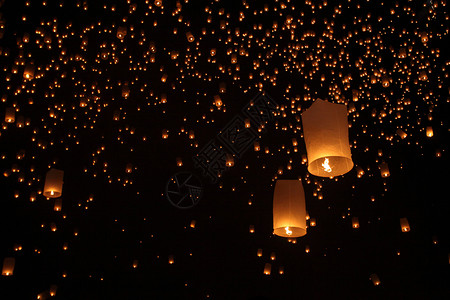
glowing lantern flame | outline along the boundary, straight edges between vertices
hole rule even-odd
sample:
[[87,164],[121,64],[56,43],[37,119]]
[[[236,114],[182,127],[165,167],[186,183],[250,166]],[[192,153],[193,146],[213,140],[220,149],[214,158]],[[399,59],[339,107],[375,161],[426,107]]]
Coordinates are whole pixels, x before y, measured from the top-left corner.
[[293,233],[289,228],[289,226],[287,226],[286,228],[285,226],[285,230],[287,235],[291,235]]
[[323,164],[322,162],[322,167],[325,169],[323,170],[329,173],[333,171],[332,170],[329,164],[329,159],[327,158],[326,157]]

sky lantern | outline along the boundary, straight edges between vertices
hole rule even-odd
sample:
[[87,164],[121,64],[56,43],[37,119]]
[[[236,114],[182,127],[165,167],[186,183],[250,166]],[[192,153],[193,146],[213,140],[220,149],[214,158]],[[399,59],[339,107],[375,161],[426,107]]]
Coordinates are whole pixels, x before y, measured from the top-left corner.
[[273,224],[274,234],[279,236],[291,238],[298,237],[306,235],[306,208],[304,190],[301,181],[297,180],[277,180],[275,187],[273,203]]
[[380,168],[380,172],[382,177],[385,178],[390,176],[390,173],[389,168],[387,163],[383,161],[380,165],[379,168]]
[[359,228],[360,224],[359,226],[359,221],[358,217],[352,217],[352,228],[356,229]]
[[264,274],[266,275],[270,275],[271,273],[271,265],[270,263],[266,263],[264,269]]
[[400,218],[400,223],[402,232],[409,232],[410,230],[410,226],[408,221],[407,218]]
[[433,137],[433,128],[431,126],[427,126],[426,131],[426,136],[429,137]]
[[35,68],[36,67],[32,64],[27,64],[24,71],[23,76],[24,79],[30,80],[34,78]]
[[374,285],[375,286],[381,285],[379,284],[381,283],[379,278],[377,274],[374,273],[370,275],[370,279]]
[[10,123],[14,123],[15,121],[15,109],[12,107],[8,107],[10,108],[6,108],[5,115],[5,122]]
[[5,276],[9,276],[13,275],[14,268],[15,264],[15,258],[10,257],[6,257],[3,262],[2,275]]
[[62,200],[63,199],[59,198],[55,200],[54,209],[54,211],[59,211],[57,212],[61,211],[62,207]]
[[64,171],[51,168],[47,173],[43,193],[45,197],[50,198],[56,198],[60,197],[62,193],[63,181]]
[[335,104],[319,99],[317,99],[308,110],[302,114],[302,121],[308,160],[308,170],[311,174],[322,177],[332,177],[342,175],[348,172],[353,168],[353,163],[349,143],[348,132],[347,109],[345,105],[339,104]]

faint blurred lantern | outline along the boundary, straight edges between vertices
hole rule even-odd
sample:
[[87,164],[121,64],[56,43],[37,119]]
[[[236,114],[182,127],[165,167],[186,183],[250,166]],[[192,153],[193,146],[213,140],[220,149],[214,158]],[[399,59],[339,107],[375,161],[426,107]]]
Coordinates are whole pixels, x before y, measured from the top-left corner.
[[409,232],[410,230],[410,226],[408,221],[407,218],[400,218],[401,231],[404,232]]
[[10,123],[14,123],[15,121],[15,109],[12,107],[8,107],[10,108],[6,108],[5,115],[5,122]]
[[43,193],[45,197],[50,198],[56,198],[60,197],[62,193],[63,181],[64,171],[51,168],[47,173],[44,187],[44,191]]
[[284,268],[285,267],[281,266],[279,268],[279,274],[282,275],[284,274]]
[[310,249],[309,245],[306,245],[305,248],[305,253],[310,253]]
[[250,233],[254,233],[255,231],[254,225],[250,225],[249,227],[249,231]]
[[308,110],[302,114],[302,121],[305,141],[308,159],[308,171],[314,175],[324,177],[332,177],[342,175],[348,172],[353,168],[353,163],[349,143],[348,132],[347,109],[345,105],[335,104],[319,99],[317,99]]
[[260,247],[257,251],[257,255],[258,257],[262,257],[263,251]]
[[275,252],[272,252],[270,256],[270,258],[273,262],[276,258],[276,256]]
[[50,286],[50,290],[49,293],[50,291],[50,296],[52,296],[52,297],[56,295],[57,289],[57,285],[53,284]]
[[117,35],[116,35],[118,39],[124,39],[127,33],[127,28],[124,26],[119,26],[117,30]]
[[3,262],[2,275],[5,276],[9,276],[13,275],[14,268],[15,264],[15,258],[10,257],[6,257]]
[[192,33],[191,32],[187,32],[186,35],[186,39],[187,37],[188,42],[193,42],[195,39]]
[[260,151],[260,146],[259,142],[254,142],[254,151]]
[[359,221],[358,217],[352,217],[352,228],[359,228],[360,224],[359,226]]
[[221,107],[223,103],[219,95],[215,95],[214,98],[214,105],[219,108]]
[[196,220],[192,220],[190,224],[190,226],[191,228],[195,228],[196,226]]
[[433,128],[431,126],[427,126],[426,131],[426,136],[429,137],[433,137]]
[[167,129],[163,129],[162,132],[162,137],[163,139],[167,139],[169,135],[169,131]]
[[177,166],[179,167],[183,166],[183,163],[181,158],[179,157],[177,157],[176,160]]
[[315,218],[311,218],[310,221],[310,225],[311,227],[315,227],[316,225],[316,219]]
[[264,274],[266,275],[270,275],[271,273],[271,265],[270,263],[266,263],[264,269]]
[[133,267],[135,270],[138,266],[138,260],[133,260],[132,268]]
[[365,173],[363,169],[361,168],[363,167],[358,166],[356,167],[357,177],[360,178],[365,174]]
[[407,134],[401,129],[397,129],[396,133],[400,136],[401,139],[405,139],[407,136]]
[[168,259],[168,263],[170,264],[174,264],[174,256],[173,255],[169,255]]
[[36,67],[32,64],[27,64],[24,70],[23,77],[25,79],[30,80],[34,78],[35,68]]
[[375,274],[371,274],[370,277],[370,279],[375,286],[381,285],[379,284],[381,283],[379,278],[378,275],[374,273]]
[[234,165],[234,159],[232,155],[230,154],[226,154],[226,166],[229,167],[233,167]]
[[62,200],[63,199],[59,198],[55,200],[54,209],[54,211],[58,211],[58,212],[62,210]]
[[126,173],[132,173],[133,169],[133,165],[130,163],[129,162],[126,166],[126,170],[125,168]]
[[380,165],[379,167],[380,169],[381,176],[384,178],[386,178],[390,176],[390,172],[388,166],[388,164],[387,163],[383,161]]
[[290,238],[304,236],[306,233],[306,210],[304,190],[301,181],[297,180],[277,180],[275,187],[273,203],[273,222],[274,234],[280,236]]

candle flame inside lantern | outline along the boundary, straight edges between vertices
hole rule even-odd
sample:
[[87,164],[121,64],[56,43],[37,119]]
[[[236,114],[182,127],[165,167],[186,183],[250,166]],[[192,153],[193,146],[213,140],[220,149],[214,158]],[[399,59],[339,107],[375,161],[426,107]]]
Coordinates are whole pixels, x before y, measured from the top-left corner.
[[285,230],[287,235],[291,235],[293,233],[292,230],[289,229],[289,226],[288,226],[284,228],[286,229]]
[[329,159],[327,158],[326,157],[323,164],[322,162],[322,167],[325,169],[323,170],[329,173],[333,171],[332,170],[329,164]]
[[52,191],[54,190],[50,191],[50,193],[53,197],[54,194],[54,191]]

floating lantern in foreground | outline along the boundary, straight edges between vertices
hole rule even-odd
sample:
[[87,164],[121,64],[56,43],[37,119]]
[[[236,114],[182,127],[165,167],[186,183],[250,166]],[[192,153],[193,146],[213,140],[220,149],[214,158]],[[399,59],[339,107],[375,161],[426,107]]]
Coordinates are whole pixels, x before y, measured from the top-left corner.
[[44,191],[43,193],[45,197],[50,198],[56,198],[60,197],[62,193],[63,181],[64,171],[56,169],[50,169],[47,173],[44,187]]
[[301,181],[297,180],[277,180],[275,188],[273,203],[273,222],[274,234],[284,237],[290,238],[304,236],[306,233],[306,210],[304,190]]
[[317,99],[308,110],[302,114],[302,121],[308,160],[308,171],[314,175],[324,177],[332,177],[342,175],[350,171],[353,167],[353,163],[349,144],[348,131],[347,109],[345,105],[335,104],[319,99]]

